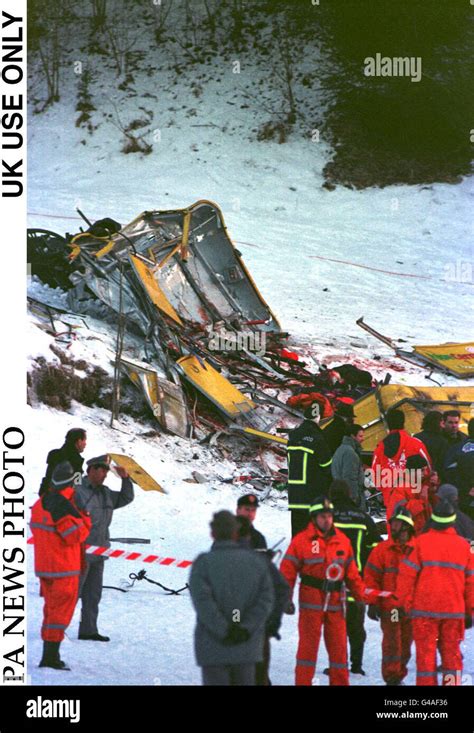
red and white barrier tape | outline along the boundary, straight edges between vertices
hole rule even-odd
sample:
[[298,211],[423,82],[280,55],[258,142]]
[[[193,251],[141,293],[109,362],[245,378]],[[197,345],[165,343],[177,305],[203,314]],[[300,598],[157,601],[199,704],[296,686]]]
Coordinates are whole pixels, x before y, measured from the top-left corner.
[[[135,552],[130,552],[129,550],[117,548],[117,549],[90,545],[86,545],[86,553],[93,555],[105,557],[116,558],[133,561],[138,561],[150,564],[154,563],[166,566],[173,566],[184,569],[191,565],[193,561],[185,560],[179,560],[175,558],[162,556],[151,554]],[[34,540],[32,536],[28,540],[28,544],[34,544]]]

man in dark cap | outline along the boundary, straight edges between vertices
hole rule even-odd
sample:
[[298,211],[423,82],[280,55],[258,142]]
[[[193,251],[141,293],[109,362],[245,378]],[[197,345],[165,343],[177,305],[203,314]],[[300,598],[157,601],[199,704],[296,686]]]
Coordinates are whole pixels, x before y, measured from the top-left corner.
[[44,600],[44,609],[41,636],[44,642],[42,659],[39,666],[62,670],[70,670],[60,656],[59,649],[67,627],[72,619],[78,596],[80,574],[84,563],[84,544],[91,526],[90,518],[78,508],[75,499],[75,491],[73,487],[74,473],[71,463],[61,462],[54,470],[48,488],[32,507],[31,521],[30,525],[34,539],[35,573],[40,580],[41,594]]
[[74,483],[76,486],[80,483],[82,476],[82,469],[84,460],[81,455],[85,449],[87,441],[86,431],[81,428],[73,428],[68,431],[65,437],[65,441],[61,448],[52,450],[48,453],[47,460],[47,468],[46,473],[41,483],[39,494],[41,496],[48,490],[54,468],[60,463],[67,462],[71,465],[74,472]]
[[[357,568],[361,576],[370,551],[381,541],[379,533],[371,517],[361,509],[352,499],[349,484],[342,480],[334,480],[330,486],[329,495],[334,505],[334,526],[341,530],[350,540]],[[350,650],[351,672],[355,674],[365,675],[362,665],[366,634],[364,626],[365,604],[356,601],[349,593],[347,600],[347,611],[346,615],[347,629]]]
[[[110,456],[104,455],[91,459],[87,463],[87,476],[76,490],[82,507],[91,515],[92,527],[87,542],[91,545],[103,547],[110,547],[109,527],[113,517],[113,511],[131,503],[134,498],[133,484],[124,468],[117,466],[116,470],[122,481],[121,492],[113,491],[104,484],[110,465]],[[84,574],[81,578],[80,594],[82,602],[82,611],[78,639],[106,642],[111,638],[98,633],[97,621],[102,589],[104,566],[104,558],[97,555],[87,554],[87,566]]]
[[254,526],[254,522],[259,504],[257,496],[253,494],[246,494],[238,499],[237,504],[236,515],[246,517],[250,522],[250,549],[263,550],[267,549],[267,543],[265,538]]

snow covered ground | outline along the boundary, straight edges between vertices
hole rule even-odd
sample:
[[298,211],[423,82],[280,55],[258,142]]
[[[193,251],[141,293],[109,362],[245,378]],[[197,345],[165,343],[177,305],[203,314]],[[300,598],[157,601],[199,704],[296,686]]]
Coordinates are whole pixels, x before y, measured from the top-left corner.
[[[246,491],[216,480],[205,484],[185,483],[194,469],[206,474],[229,472],[233,467],[216,464],[204,447],[171,437],[158,441],[153,438],[136,438],[143,427],[126,418],[120,425],[120,432],[107,428],[108,414],[76,405],[73,416],[44,407],[29,410],[30,435],[47,436],[47,446],[60,445],[65,432],[73,425],[87,425],[88,437],[87,457],[109,451],[131,454],[169,491],[167,495],[135,489],[135,499],[132,504],[115,512],[111,530],[111,537],[137,537],[150,539],[150,545],[113,545],[137,551],[190,560],[210,547],[209,524],[213,512],[222,509],[234,510],[237,496]],[[42,645],[39,635],[43,605],[38,593],[38,582],[33,573],[33,547],[29,545],[28,614],[28,669],[33,685],[63,684],[200,685],[200,673],[195,664],[193,652],[194,615],[188,590],[177,596],[167,595],[159,588],[141,580],[127,593],[105,588],[100,606],[99,631],[111,636],[111,643],[84,642],[77,639],[79,607],[67,632],[62,655],[72,667],[70,673],[38,668]],[[190,571],[156,564],[146,565],[119,559],[111,559],[106,562],[105,584],[119,586],[133,572],[146,568],[148,577],[174,589],[182,588]],[[281,632],[282,640],[272,642],[271,680],[277,685],[292,685],[297,639],[297,617],[285,616]],[[289,515],[283,500],[271,498],[259,508],[256,525],[266,536],[270,546],[285,537],[281,547],[285,549],[290,539]],[[351,675],[351,684],[380,685],[381,636],[378,624],[366,619],[368,637],[364,662],[366,677]],[[32,505],[44,469],[45,439],[38,440],[29,450],[29,498]],[[474,677],[472,642],[468,635],[462,646],[465,660],[465,674]],[[327,661],[327,655],[322,645],[314,684],[328,685],[328,678],[322,673]],[[415,684],[413,659],[410,663],[407,684]],[[112,489],[121,487],[118,478],[109,475],[108,482]]]
[[[253,131],[269,117],[260,105],[249,103],[248,94],[258,94],[261,72],[247,60],[239,74],[232,74],[232,66],[216,62],[203,70],[208,78],[197,97],[189,93],[195,82],[192,69],[177,77],[163,66],[148,74],[146,62],[135,80],[134,93],[119,91],[113,71],[104,68],[102,59],[100,75],[90,87],[98,110],[91,115],[98,128],[92,135],[75,126],[78,76],[72,73],[64,79],[61,102],[28,120],[29,168],[28,225],[61,232],[77,230],[82,223],[74,209],[78,205],[92,221],[109,215],[125,225],[143,210],[181,208],[199,199],[212,199],[222,208],[227,225],[264,297],[293,336],[313,342],[321,359],[368,356],[376,353],[391,360],[392,352],[354,324],[360,316],[387,335],[414,343],[437,343],[470,340],[473,296],[472,214],[474,178],[465,179],[460,185],[395,186],[355,191],[340,187],[331,192],[323,188],[322,170],[332,153],[323,138],[313,143],[311,124],[306,139],[295,134],[284,144],[256,141]],[[152,114],[147,141],[154,145],[150,155],[120,153],[121,137],[114,124],[116,105],[123,123]],[[355,264],[336,263],[321,257]]]
[[[282,145],[250,141],[248,130],[266,119],[261,108],[243,109],[244,89],[253,83],[252,71],[244,66],[238,79],[229,69],[216,68],[214,78],[197,98],[189,95],[189,78],[171,81],[166,71],[145,72],[135,82],[141,96],[132,99],[118,93],[114,76],[102,74],[93,91],[118,104],[126,122],[138,116],[140,102],[153,111],[153,152],[147,156],[121,153],[117,131],[102,111],[93,114],[99,127],[92,137],[74,126],[77,78],[71,73],[63,87],[61,103],[29,119],[28,225],[61,232],[78,230],[77,205],[92,219],[110,216],[125,224],[143,210],[183,207],[199,199],[212,199],[221,206],[230,231],[262,293],[296,344],[308,344],[318,360],[329,364],[349,360],[382,376],[390,370],[394,381],[416,386],[429,384],[423,371],[395,359],[392,351],[355,326],[360,315],[386,335],[421,344],[472,339],[472,206],[474,199],[474,178],[457,185],[403,186],[356,191],[340,188],[331,192],[322,188],[322,170],[330,155],[327,143],[295,138]],[[236,466],[220,464],[208,449],[171,436],[143,437],[143,426],[126,417],[112,431],[107,412],[75,404],[69,414],[39,405],[28,409],[29,500],[34,503],[48,450],[61,444],[66,430],[81,425],[89,431],[85,458],[108,451],[132,454],[169,492],[166,496],[137,490],[134,504],[114,513],[111,537],[142,537],[151,539],[142,549],[190,560],[210,546],[208,523],[214,510],[234,508],[237,496],[246,489],[219,482],[217,475],[232,475]],[[29,672],[33,684],[200,684],[192,647],[194,616],[187,591],[172,597],[142,580],[127,594],[105,588],[100,611],[100,631],[113,637],[110,644],[77,641],[78,610],[68,631],[63,655],[73,668],[69,673],[38,669],[42,602],[32,570],[32,547],[28,589],[29,636],[28,641]],[[297,616],[284,618],[281,642],[273,642],[272,677],[274,684],[292,684],[297,638]],[[256,524],[271,544],[284,537],[283,549],[291,538],[285,502],[272,494],[259,510]],[[380,632],[377,624],[367,620],[366,678],[351,676],[351,684],[380,684]],[[96,342],[73,344],[74,353],[97,363],[106,358],[110,335],[104,332]],[[27,337],[29,361],[42,354],[51,359],[50,339],[31,322]],[[184,585],[189,571],[150,565],[148,576],[174,588]],[[143,566],[120,560],[107,561],[106,584],[116,585]],[[194,469],[212,477],[207,484],[186,483]],[[326,653],[321,647],[317,681],[325,686]],[[465,672],[474,675],[474,659],[464,642]],[[411,661],[408,682],[414,683],[414,665]],[[453,378],[439,378],[444,385],[457,383]],[[117,487],[119,481],[111,476],[109,485]]]
[[[247,470],[231,460],[224,461],[214,449],[170,435],[144,436],[155,424],[144,424],[125,416],[110,429],[110,412],[73,403],[69,412],[62,412],[40,404],[27,408],[28,432],[28,502],[30,506],[36,501],[39,484],[44,473],[46,452],[52,447],[61,445],[66,431],[79,425],[87,429],[88,439],[85,458],[111,451],[132,456],[167,490],[167,495],[136,489],[133,504],[115,512],[111,530],[111,538],[131,537],[149,539],[150,544],[132,545],[116,542],[114,547],[189,561],[210,547],[209,524],[213,512],[222,509],[233,510],[238,496],[251,490],[251,486],[236,482],[230,484],[221,482]],[[194,662],[193,647],[194,614],[187,590],[179,596],[166,595],[161,589],[141,580],[127,593],[104,588],[100,609],[99,630],[113,638],[109,644],[78,641],[77,632],[80,611],[78,606],[63,645],[63,656],[73,669],[67,673],[37,667],[41,652],[40,629],[43,603],[38,593],[39,584],[33,573],[33,548],[29,544],[28,607],[28,668],[32,684],[97,684],[194,685],[200,683],[200,673]],[[78,336],[67,350],[71,357],[109,368],[109,359],[112,355],[113,333],[100,321],[87,317],[87,325],[77,330]],[[111,558],[106,565],[105,584],[120,587],[129,580],[129,574],[144,568],[150,578],[174,589],[184,587],[190,570]],[[258,510],[256,526],[266,535],[270,547],[283,539],[280,548],[285,550],[290,540],[290,522],[285,499],[273,488]],[[284,616],[282,640],[273,642],[272,677],[274,684],[292,684],[297,638],[297,617]],[[366,620],[368,636],[364,665],[367,677],[351,676],[351,684],[382,684],[380,673],[381,637],[378,624]],[[55,339],[37,327],[37,320],[31,316],[27,340],[30,369],[39,356],[52,363],[58,359],[49,348]],[[322,646],[315,684],[328,685],[328,678],[321,673],[328,659]],[[465,673],[474,676],[474,662],[466,637],[464,645]],[[208,478],[207,483],[189,483],[194,470]],[[120,489],[119,479],[109,474],[110,488]],[[414,684],[414,665],[412,661],[407,683]],[[38,297],[45,291],[36,283],[32,289]]]
[[[38,594],[38,582],[33,573],[33,548],[29,545],[30,569],[28,584],[28,668],[32,684],[88,684],[195,685],[200,683],[200,673],[194,662],[193,647],[194,614],[188,590],[177,596],[167,595],[156,586],[140,581],[127,593],[104,588],[99,617],[99,631],[111,636],[111,642],[106,644],[78,641],[79,606],[67,633],[62,655],[72,667],[70,673],[38,668],[42,645],[39,635],[42,616],[42,600]],[[77,406],[73,416],[44,407],[29,411],[29,424],[32,435],[47,435],[49,445],[59,445],[71,424],[88,426],[88,455],[109,451],[131,454],[169,491],[167,495],[135,489],[135,502],[115,512],[111,530],[111,537],[138,537],[150,539],[150,545],[115,545],[137,551],[190,560],[210,547],[209,524],[213,512],[222,509],[234,510],[237,496],[246,490],[214,481],[204,484],[187,483],[191,470],[223,472],[223,466],[211,465],[205,449],[174,438],[158,442],[153,439],[135,437],[141,426],[128,419],[119,427],[128,432],[111,431],[106,425],[107,414]],[[119,586],[133,572],[146,568],[148,577],[177,590],[188,580],[189,570],[111,559],[106,563],[105,584]],[[272,681],[276,684],[293,684],[293,671],[297,640],[297,618],[285,616],[282,631],[282,640],[273,642]],[[265,534],[270,545],[285,537],[281,547],[286,548],[290,538],[289,515],[282,500],[270,499],[258,511],[256,526]],[[367,677],[352,676],[353,684],[380,684],[380,632],[377,624],[367,621],[369,636],[365,665]],[[44,467],[44,441],[39,441],[29,452],[30,473],[29,498],[33,504]],[[322,672],[328,658],[322,648],[318,668],[317,683],[325,685],[329,682]],[[109,475],[110,488],[120,488],[119,479]],[[196,461],[191,456],[197,452],[201,455]],[[409,680],[413,683],[413,668]]]

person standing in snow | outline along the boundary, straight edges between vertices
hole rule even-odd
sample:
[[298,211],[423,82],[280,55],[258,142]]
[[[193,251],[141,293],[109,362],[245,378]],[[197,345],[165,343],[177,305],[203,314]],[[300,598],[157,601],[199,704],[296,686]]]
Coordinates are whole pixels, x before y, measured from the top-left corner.
[[[335,480],[331,485],[329,492],[330,499],[334,505],[334,526],[343,532],[350,540],[357,568],[361,576],[370,551],[382,540],[372,518],[355,504],[351,497],[348,482],[341,480]],[[347,607],[346,620],[350,651],[351,673],[365,676],[362,664],[366,634],[364,626],[365,605],[349,595],[347,599]]]
[[80,575],[85,563],[84,556],[84,543],[90,531],[91,523],[89,516],[78,508],[73,484],[74,480],[74,472],[70,463],[62,462],[55,467],[48,490],[38,499],[32,508],[30,525],[34,539],[35,573],[40,579],[41,595],[44,599],[44,609],[41,633],[43,641],[43,654],[39,666],[62,670],[69,670],[65,662],[61,660],[59,649],[66,630],[72,618],[78,597]]
[[[117,467],[117,472],[122,480],[121,492],[113,491],[104,484],[110,465],[110,456],[103,455],[92,459],[87,462],[87,476],[77,490],[77,495],[82,507],[89,512],[92,522],[92,526],[87,542],[91,545],[105,547],[110,547],[109,527],[112,520],[114,511],[131,503],[134,498],[134,491],[132,482],[124,468]],[[107,642],[111,639],[98,632],[97,622],[102,591],[105,558],[97,555],[86,554],[87,563],[85,571],[81,578],[80,593],[82,604],[82,610],[78,638],[84,640]]]
[[264,535],[257,530],[254,526],[254,522],[259,504],[257,496],[253,494],[247,494],[238,498],[237,504],[236,515],[246,517],[250,523],[250,545],[251,549],[259,550],[263,550],[267,549],[267,543]]
[[[415,548],[414,531],[414,521],[409,511],[403,506],[390,518],[390,538],[377,545],[370,554],[364,569],[364,581],[368,587],[395,592],[400,563],[405,558],[409,559]],[[371,620],[380,621],[382,632],[382,662],[381,669],[383,679],[388,686],[399,686],[407,674],[407,665],[411,655],[412,633],[411,621],[408,615],[393,607],[393,602],[381,599],[378,604],[369,607],[368,615]]]
[[347,426],[346,434],[343,438],[341,444],[333,455],[331,467],[331,473],[334,480],[341,480],[347,482],[350,489],[350,497],[356,506],[366,512],[365,487],[365,475],[363,465],[361,459],[361,448],[364,438],[364,431],[361,425],[355,424]]
[[407,458],[410,456],[419,455],[426,460],[427,464],[431,469],[431,460],[425,445],[422,441],[409,435],[404,429],[405,417],[403,411],[396,409],[388,410],[386,418],[389,433],[377,446],[374,452],[372,467],[373,483],[382,494],[386,509],[389,502],[391,490],[395,483],[396,478],[405,471]]
[[[346,535],[334,526],[334,505],[325,497],[317,497],[310,509],[311,520],[306,529],[294,537],[281,562],[280,569],[293,592],[298,575],[300,576],[299,600],[299,640],[296,658],[295,679],[297,685],[311,686],[315,671],[321,635],[324,625],[324,638],[329,658],[329,675],[330,685],[349,686],[349,676],[347,660],[347,643],[345,609],[345,585],[347,584],[352,595],[357,601],[371,603],[389,593],[366,588],[357,569],[350,541]],[[286,613],[295,613],[294,604],[289,602]]]
[[416,538],[413,552],[400,563],[396,592],[396,604],[409,614],[412,620],[413,636],[416,648],[417,686],[433,686],[438,684],[436,652],[440,649],[443,685],[461,685],[463,665],[460,643],[464,637],[465,628],[471,628],[474,614],[474,556],[471,545],[457,534],[454,525],[456,518],[455,510],[449,502],[443,499],[436,506],[430,520],[430,529]]
[[318,402],[314,402],[311,406],[307,407],[304,413],[304,421],[296,428],[290,431],[287,447],[288,467],[288,507],[291,512],[291,525],[293,537],[307,527],[309,520],[309,509],[316,495],[327,495],[331,479],[331,470],[332,456],[324,436],[324,431],[319,427],[320,417],[320,406]]
[[73,428],[68,431],[65,437],[65,441],[61,448],[52,450],[48,453],[46,473],[41,483],[39,494],[41,496],[49,489],[54,468],[60,463],[67,462],[72,466],[74,473],[74,483],[76,486],[81,482],[84,459],[81,455],[85,449],[87,441],[87,435],[85,430],[81,428]]
[[[262,662],[257,662],[256,669],[256,686],[272,686],[269,675],[270,657],[270,641],[272,637],[280,639],[279,631],[281,624],[283,614],[287,606],[289,595],[289,586],[278,569],[273,562],[274,552],[271,550],[257,550],[260,556],[264,558],[267,562],[274,589],[274,602],[272,611],[267,620],[265,628],[265,636]],[[251,548],[251,522],[247,517],[240,515],[237,518],[239,529],[238,542],[244,547]]]
[[267,561],[256,553],[238,544],[238,519],[226,510],[215,513],[211,522],[211,535],[214,541],[210,551],[199,555],[192,565],[189,583],[190,594],[197,616],[194,639],[197,665],[202,668],[202,685],[236,686],[253,686],[256,681],[256,664],[263,661],[263,649],[267,622],[274,606],[274,591]]

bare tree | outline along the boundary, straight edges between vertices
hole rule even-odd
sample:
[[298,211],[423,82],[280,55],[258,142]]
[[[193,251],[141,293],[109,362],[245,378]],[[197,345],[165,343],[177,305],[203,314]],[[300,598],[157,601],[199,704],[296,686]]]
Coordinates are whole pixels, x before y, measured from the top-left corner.
[[200,24],[193,11],[191,8],[192,4],[192,0],[185,0],[184,25],[184,37],[189,44],[191,42],[195,45],[197,45],[197,30]]
[[92,7],[92,11],[91,24],[94,31],[103,29],[105,25],[106,21],[107,11],[107,0],[91,0]]
[[40,40],[38,49],[42,68],[44,73],[47,86],[47,98],[45,103],[45,107],[60,100],[59,90],[61,54],[59,40],[59,36],[57,24],[50,28],[49,38]]
[[104,27],[104,32],[110,44],[110,51],[115,63],[117,78],[127,73],[128,54],[136,43],[137,37],[131,38],[127,24],[110,23]]
[[215,36],[217,25],[217,18],[221,7],[220,0],[203,0],[204,6],[206,11],[207,19],[207,24],[210,30],[211,38]]
[[146,130],[140,134],[136,134],[135,130],[139,126],[135,123],[140,122],[143,127],[143,123],[147,124],[146,120],[137,120],[127,125],[124,124],[121,118],[116,103],[110,99],[109,100],[115,111],[116,120],[110,120],[113,125],[122,132],[125,137],[122,147],[122,152],[126,154],[131,153],[139,152],[146,155],[152,152],[152,145],[145,140],[146,136],[150,134],[150,130]]
[[164,0],[157,5],[153,5],[154,9],[154,34],[156,42],[160,42],[166,27],[167,21],[173,6],[173,0]]
[[41,67],[43,71],[47,88],[47,97],[45,103],[45,107],[60,100],[60,71],[63,59],[64,49],[67,43],[67,36],[70,23],[73,18],[71,10],[71,3],[67,0],[50,0],[37,3],[37,10],[42,22],[43,31],[39,37],[37,46]]
[[274,28],[274,35],[278,52],[273,67],[275,78],[278,80],[280,89],[286,105],[287,117],[287,123],[292,124],[296,121],[297,111],[297,106],[294,89],[295,79],[295,72],[298,66],[298,61],[301,51],[296,38],[287,33],[279,24],[275,23]]
[[231,34],[235,42],[239,42],[242,37],[243,24],[245,11],[244,8],[245,4],[244,0],[233,0],[232,8],[231,13],[233,21],[233,26]]

